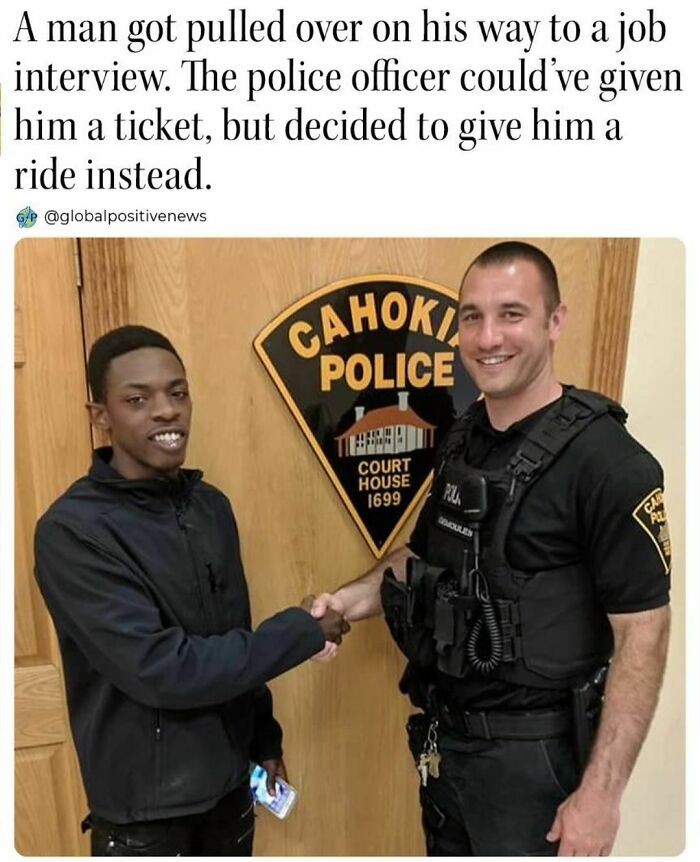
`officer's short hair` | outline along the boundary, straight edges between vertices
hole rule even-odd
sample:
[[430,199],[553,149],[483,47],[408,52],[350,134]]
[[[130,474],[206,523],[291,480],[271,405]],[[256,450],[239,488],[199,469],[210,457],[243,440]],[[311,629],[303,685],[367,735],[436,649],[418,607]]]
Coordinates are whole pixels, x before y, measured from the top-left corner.
[[176,357],[184,369],[184,363],[173,345],[168,338],[159,332],[144,326],[134,325],[126,325],[112,330],[103,335],[95,341],[90,350],[88,361],[88,378],[93,400],[99,403],[104,403],[106,394],[105,387],[106,377],[112,360],[122,355],[138,349],[151,347],[166,350]]
[[473,268],[508,264],[518,260],[525,260],[531,262],[537,269],[541,275],[544,287],[544,301],[547,314],[551,314],[561,302],[561,298],[556,269],[552,261],[547,254],[537,247],[528,243],[517,241],[505,241],[489,247],[480,253],[468,267],[464,276],[464,280]]

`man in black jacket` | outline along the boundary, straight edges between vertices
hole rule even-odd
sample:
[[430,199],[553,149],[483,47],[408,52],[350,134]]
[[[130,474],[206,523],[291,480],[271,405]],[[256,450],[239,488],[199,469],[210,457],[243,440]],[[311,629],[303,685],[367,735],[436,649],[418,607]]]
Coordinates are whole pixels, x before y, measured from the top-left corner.
[[109,332],[93,345],[87,366],[93,401],[87,405],[92,426],[109,433],[112,446],[96,450],[90,474],[74,483],[39,520],[35,536],[36,576],[56,627],[61,648],[71,725],[90,808],[83,828],[92,828],[92,855],[251,855],[254,823],[248,781],[249,761],[258,761],[267,769],[271,789],[276,777],[286,777],[281,748],[282,730],[273,717],[271,694],[265,683],[316,654],[328,640],[338,642],[348,625],[333,611],[317,622],[304,607],[292,607],[273,616],[253,631],[235,521],[228,499],[194,470],[183,470],[190,425],[191,404],[184,366],[172,344],[162,335],[145,327],[127,326]]

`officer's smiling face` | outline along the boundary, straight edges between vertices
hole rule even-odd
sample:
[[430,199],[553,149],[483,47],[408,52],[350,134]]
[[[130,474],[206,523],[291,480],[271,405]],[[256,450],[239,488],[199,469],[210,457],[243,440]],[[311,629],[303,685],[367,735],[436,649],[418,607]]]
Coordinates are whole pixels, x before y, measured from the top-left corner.
[[111,360],[106,376],[104,404],[88,404],[91,421],[95,426],[109,433],[114,453],[111,464],[124,478],[135,479],[176,475],[178,468],[184,463],[191,418],[191,402],[184,370],[177,358],[167,350],[149,347],[137,349]]
[[527,391],[531,386],[553,374],[552,360],[553,346],[560,334],[566,310],[561,304],[551,314],[547,312],[543,280],[536,266],[528,260],[517,259],[509,263],[473,267],[465,278],[461,289],[459,307],[459,345],[462,362],[475,383],[486,397],[501,398],[516,396]]

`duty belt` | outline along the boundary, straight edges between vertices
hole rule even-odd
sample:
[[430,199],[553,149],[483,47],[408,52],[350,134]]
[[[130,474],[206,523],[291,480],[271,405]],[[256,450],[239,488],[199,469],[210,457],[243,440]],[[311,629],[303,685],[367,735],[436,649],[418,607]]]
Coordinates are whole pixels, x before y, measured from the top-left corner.
[[450,707],[443,703],[437,703],[429,713],[438,719],[441,728],[458,735],[476,739],[496,739],[529,740],[562,736],[571,731],[572,721],[570,709],[553,710],[524,713],[490,712],[476,712],[464,711]]

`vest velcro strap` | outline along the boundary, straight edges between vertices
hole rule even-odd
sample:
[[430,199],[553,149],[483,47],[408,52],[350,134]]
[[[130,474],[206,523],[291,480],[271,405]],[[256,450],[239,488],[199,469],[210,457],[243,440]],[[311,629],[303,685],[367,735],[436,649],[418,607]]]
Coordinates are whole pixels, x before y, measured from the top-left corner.
[[439,701],[435,706],[436,717],[441,728],[456,735],[476,739],[497,739],[532,740],[562,736],[570,731],[572,724],[572,718],[570,709],[524,713],[486,712],[472,712],[455,709]]
[[581,418],[585,418],[593,413],[590,407],[578,405],[576,407],[565,403],[562,407],[561,411],[553,417],[553,424],[565,429],[569,427],[576,421]]
[[512,662],[522,657],[522,644],[519,607],[516,602],[498,599],[495,603],[497,608],[502,639],[503,649],[503,662]]

